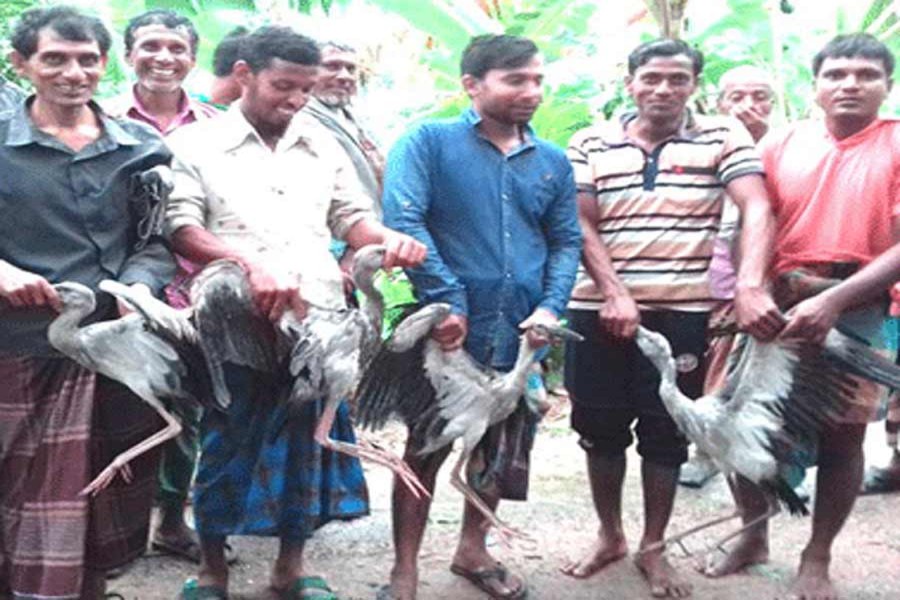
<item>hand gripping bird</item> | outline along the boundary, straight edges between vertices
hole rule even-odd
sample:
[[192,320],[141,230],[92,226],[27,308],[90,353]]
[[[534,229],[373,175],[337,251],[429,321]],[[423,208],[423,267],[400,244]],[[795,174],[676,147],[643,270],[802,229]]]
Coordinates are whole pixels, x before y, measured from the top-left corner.
[[[449,305],[435,302],[420,309],[402,321],[371,363],[357,389],[357,419],[361,426],[376,429],[382,427],[392,418],[397,418],[409,426],[410,440],[418,454],[430,454],[461,437],[462,451],[451,472],[450,481],[493,525],[504,540],[527,536],[503,523],[466,482],[461,473],[471,454],[490,426],[503,421],[514,412],[523,393],[536,352],[523,333],[514,367],[506,373],[483,367],[463,350],[443,351],[438,343],[429,337],[430,331],[450,313]],[[570,339],[581,341],[581,336],[563,326],[536,324],[531,327],[553,340]]]
[[94,311],[96,304],[95,296],[91,289],[79,283],[65,282],[54,285],[63,305],[62,311],[48,327],[48,339],[53,347],[82,366],[125,385],[157,412],[166,424],[163,429],[117,456],[80,494],[95,494],[109,485],[119,472],[128,482],[132,477],[127,463],[141,454],[178,435],[181,430],[180,420],[164,408],[161,398],[170,398],[180,402],[198,402],[209,408],[225,410],[228,402],[216,403],[205,361],[197,341],[197,333],[185,312],[173,309],[148,294],[111,280],[99,283],[100,289],[111,294],[135,312],[115,320],[101,322],[79,327],[80,322]]
[[[788,479],[804,468],[803,457],[813,453],[819,434],[847,413],[860,377],[900,390],[900,368],[865,345],[832,328],[822,347],[789,339],[762,342],[744,334],[731,356],[725,385],[721,390],[694,400],[681,393],[676,384],[676,368],[669,343],[662,334],[638,327],[636,344],[661,373],[660,396],[668,412],[681,431],[701,450],[707,453],[723,473],[729,476],[739,474],[759,486],[770,498],[770,510],[761,517],[709,546],[714,549],[756,523],[774,516],[782,503],[793,514],[808,515],[807,504],[796,495]],[[738,512],[700,525],[653,546],[657,548],[682,539],[705,528],[740,516]]]

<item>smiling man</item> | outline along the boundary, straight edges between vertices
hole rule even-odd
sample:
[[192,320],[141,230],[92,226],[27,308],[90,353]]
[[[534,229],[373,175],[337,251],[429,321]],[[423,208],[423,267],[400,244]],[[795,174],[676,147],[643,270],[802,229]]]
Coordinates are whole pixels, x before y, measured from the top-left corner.
[[679,387],[691,397],[701,395],[703,376],[700,359],[704,353],[708,313],[717,301],[711,295],[708,271],[726,192],[740,208],[745,222],[741,237],[742,259],[735,302],[739,323],[759,337],[773,337],[784,322],[764,286],[773,222],[763,183],[762,168],[748,132],[734,118],[696,115],[686,108],[703,67],[702,54],[682,41],[662,39],[641,45],[629,55],[626,87],[638,110],[576,133],[568,146],[578,188],[579,215],[585,242],[583,265],[570,305],[572,324],[587,340],[567,348],[567,386],[573,398],[572,423],[586,452],[591,489],[600,524],[597,540],[582,558],[565,566],[563,572],[577,578],[587,577],[628,554],[622,521],[621,494],[626,465],[625,450],[633,442],[632,425],[636,425],[644,494],[645,528],[635,562],[646,578],[654,596],[684,597],[692,590],[664,557],[664,548],[652,547],[663,539],[673,505],[679,468],[687,457],[687,444],[659,399],[659,374],[633,342],[638,324],[663,333],[670,341],[679,366]]
[[[528,124],[542,100],[544,64],[533,41],[506,35],[487,35],[474,38],[464,51],[461,62],[462,85],[472,105],[455,119],[425,122],[405,135],[390,153],[385,180],[384,206],[386,223],[417,238],[430,248],[423,266],[406,270],[422,303],[447,302],[453,313],[434,329],[433,336],[447,352],[463,348],[481,364],[507,371],[516,359],[520,324],[525,321],[555,322],[564,308],[574,280],[580,248],[572,171],[561,149],[538,138]],[[495,509],[500,499],[525,499],[532,426],[527,409],[521,406],[517,412],[488,432],[469,464],[469,480],[487,504]],[[450,571],[468,579],[492,598],[523,598],[527,593],[526,581],[493,558],[485,548],[486,523],[482,514],[466,502],[461,535]],[[416,598],[418,557],[430,506],[430,498],[415,498],[403,484],[394,480],[393,513],[395,560],[390,583],[378,596],[406,600]],[[449,447],[424,457],[413,454],[414,442],[408,444],[405,458],[429,491],[434,489],[436,474],[449,453]]]
[[[320,53],[314,41],[285,27],[263,27],[247,35],[242,41],[239,58],[233,69],[242,91],[240,100],[218,117],[183,127],[167,139],[175,153],[175,185],[167,212],[167,226],[175,251],[201,264],[227,257],[242,264],[258,308],[276,324],[288,310],[300,319],[305,315],[306,302],[337,310],[345,308],[342,276],[328,249],[332,237],[344,240],[353,248],[377,242],[386,246],[385,267],[406,266],[422,261],[426,248],[408,236],[384,228],[375,218],[346,157],[327,131],[294,116],[306,103],[317,80]],[[199,578],[185,584],[184,598],[227,598],[228,572],[224,551],[228,535],[260,535],[280,538],[279,555],[272,568],[270,584],[283,599],[335,599],[322,578],[309,575],[303,564],[304,543],[316,528],[330,521],[364,515],[368,510],[368,498],[359,460],[325,451],[313,440],[317,403],[312,402],[295,418],[285,419],[286,403],[273,405],[271,399],[284,391],[277,388],[279,379],[236,367],[226,372],[232,402],[227,416],[210,411],[201,420],[202,448],[195,487],[195,518],[203,552]],[[348,410],[342,406],[331,434],[338,440],[354,441]]]
[[[800,121],[765,137],[760,147],[777,224],[773,270],[775,294],[784,310],[835,283],[888,250],[900,237],[900,124],[896,119],[880,119],[878,113],[891,88],[895,60],[887,46],[868,34],[852,34],[832,39],[813,59],[816,101],[824,113],[824,119]],[[812,535],[801,555],[799,571],[792,589],[793,596],[802,600],[833,600],[838,595],[829,577],[831,547],[853,506],[863,474],[863,442],[866,423],[877,416],[884,393],[876,386],[859,381],[855,403],[841,423],[820,435]],[[768,559],[768,525],[764,522],[746,531],[728,555],[707,570],[710,575],[722,575]],[[877,346],[885,344],[882,325],[886,306],[882,301],[846,312],[836,325]],[[825,333],[821,318],[805,304],[799,318],[790,322],[783,335],[819,342]],[[736,498],[748,522],[766,510],[767,504],[760,491],[744,481],[736,489]]]
[[[174,272],[174,263],[160,240],[152,238],[138,251],[138,221],[130,201],[132,181],[142,171],[170,161],[171,155],[156,132],[140,123],[110,118],[91,100],[107,63],[111,35],[99,20],[66,6],[26,10],[13,30],[11,61],[18,73],[32,83],[35,92],[0,121],[0,212],[0,389],[0,597],[98,600],[104,597],[104,570],[122,565],[144,551],[155,479],[155,453],[134,463],[131,485],[116,483],[93,498],[78,494],[115,455],[159,429],[153,411],[120,386],[60,356],[49,345],[45,329],[62,306],[52,284],[73,280],[96,290],[101,280],[112,279],[157,293]],[[111,297],[101,292],[92,322],[120,316]]]

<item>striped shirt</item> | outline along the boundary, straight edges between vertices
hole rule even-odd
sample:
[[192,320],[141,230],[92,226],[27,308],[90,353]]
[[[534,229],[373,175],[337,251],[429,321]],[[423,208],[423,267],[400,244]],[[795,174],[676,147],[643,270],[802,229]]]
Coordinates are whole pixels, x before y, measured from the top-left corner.
[[[708,311],[717,303],[711,294],[708,273],[714,242],[719,229],[726,184],[740,176],[762,173],[762,167],[750,135],[736,119],[729,117],[694,115],[688,110],[680,131],[648,153],[626,136],[625,127],[636,113],[625,114],[619,121],[609,121],[583,129],[573,136],[568,151],[579,193],[596,194],[599,211],[598,231],[610,255],[618,275],[641,308],[692,311]],[[582,265],[569,307],[577,309],[598,309],[604,297]]]

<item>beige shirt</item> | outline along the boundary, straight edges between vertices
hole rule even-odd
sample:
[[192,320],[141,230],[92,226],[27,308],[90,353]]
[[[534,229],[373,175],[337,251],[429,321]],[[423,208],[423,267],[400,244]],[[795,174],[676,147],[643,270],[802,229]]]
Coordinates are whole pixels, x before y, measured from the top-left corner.
[[166,138],[175,155],[173,166],[175,186],[167,207],[166,231],[169,236],[182,226],[193,225],[203,227],[229,244],[250,260],[259,263],[277,278],[299,280],[302,296],[314,304],[336,308],[344,306],[341,272],[329,251],[331,237],[343,239],[354,224],[365,218],[374,218],[348,158],[327,132],[310,126],[302,119],[295,119],[273,152],[253,129],[236,105],[222,115],[183,127]]

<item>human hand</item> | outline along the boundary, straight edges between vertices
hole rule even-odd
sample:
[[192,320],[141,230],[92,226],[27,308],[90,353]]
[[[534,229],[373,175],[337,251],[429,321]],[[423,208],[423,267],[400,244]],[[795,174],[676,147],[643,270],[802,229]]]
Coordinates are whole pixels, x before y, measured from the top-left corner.
[[840,316],[841,308],[826,291],[796,304],[787,314],[787,324],[778,337],[785,339],[798,339],[819,345],[823,343],[827,335]]
[[768,290],[761,286],[738,286],[734,302],[738,328],[763,341],[769,341],[775,338],[785,325],[786,321],[784,316],[778,308]]
[[419,265],[424,261],[427,253],[427,247],[416,239],[408,235],[392,231],[384,237],[383,243],[385,250],[382,268],[386,270],[395,267],[410,267]]
[[532,348],[540,348],[550,343],[550,340],[545,333],[533,328],[536,325],[542,325],[553,326],[558,325],[558,317],[552,312],[545,308],[538,307],[532,314],[518,325],[519,328],[525,330],[527,339],[529,344]]
[[56,291],[48,281],[38,274],[20,269],[4,261],[0,261],[0,298],[4,299],[14,308],[49,306],[59,312],[62,308],[62,303]]
[[468,328],[467,317],[455,314],[450,314],[438,325],[432,329],[431,335],[440,345],[445,352],[461,348],[464,344]]
[[271,322],[276,323],[290,309],[300,321],[306,316],[307,306],[300,293],[299,286],[295,281],[286,282],[278,280],[262,267],[253,264],[245,263],[244,264],[254,301],[261,312],[268,317]]
[[640,324],[640,313],[636,303],[628,293],[607,296],[598,313],[599,327],[615,338],[623,340],[632,339],[635,335]]
[[740,120],[750,133],[754,140],[758,140],[762,138],[769,129],[768,116],[752,105],[740,104],[732,108],[731,115]]

